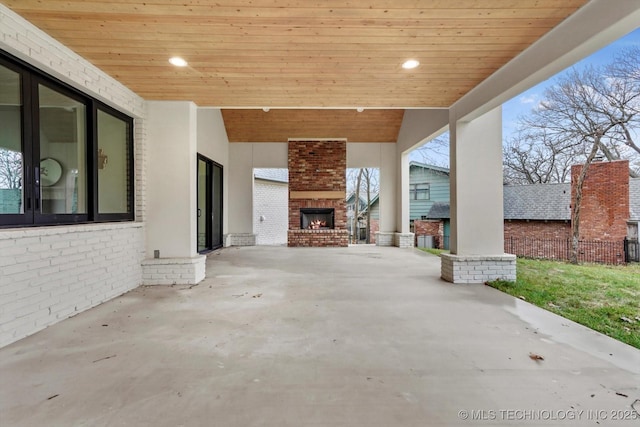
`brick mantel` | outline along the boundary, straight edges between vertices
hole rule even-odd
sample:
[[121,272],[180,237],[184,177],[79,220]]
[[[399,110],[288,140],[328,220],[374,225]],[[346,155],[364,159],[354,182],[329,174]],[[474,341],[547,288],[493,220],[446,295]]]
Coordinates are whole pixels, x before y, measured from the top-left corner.
[[[296,140],[289,141],[288,156],[289,180],[289,213],[288,246],[348,246],[348,238],[345,195],[346,191],[346,140]],[[300,230],[300,212],[300,208],[334,208],[334,222],[335,228],[331,230]]]

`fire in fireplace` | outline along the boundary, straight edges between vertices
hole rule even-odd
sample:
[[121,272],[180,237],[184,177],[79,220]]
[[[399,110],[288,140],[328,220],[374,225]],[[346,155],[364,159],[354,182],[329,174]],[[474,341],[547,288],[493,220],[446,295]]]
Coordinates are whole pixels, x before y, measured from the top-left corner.
[[300,229],[334,229],[334,208],[300,208]]

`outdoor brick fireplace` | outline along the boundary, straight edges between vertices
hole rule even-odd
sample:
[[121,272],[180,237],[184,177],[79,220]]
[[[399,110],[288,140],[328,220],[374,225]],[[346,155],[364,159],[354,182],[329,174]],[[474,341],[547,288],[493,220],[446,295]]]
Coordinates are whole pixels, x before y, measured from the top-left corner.
[[288,246],[302,246],[311,247],[348,246],[348,232],[346,228],[346,204],[345,200],[346,184],[346,140],[330,140],[314,141],[293,140],[289,142],[288,156],[289,178],[289,211]]

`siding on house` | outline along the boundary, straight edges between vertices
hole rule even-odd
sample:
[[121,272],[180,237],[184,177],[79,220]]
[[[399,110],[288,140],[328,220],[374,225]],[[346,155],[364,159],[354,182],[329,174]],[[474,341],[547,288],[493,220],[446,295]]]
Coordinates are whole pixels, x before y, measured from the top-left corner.
[[410,192],[410,220],[420,219],[427,216],[434,203],[439,202],[450,202],[450,183],[449,170],[447,169],[415,162],[410,162],[410,187],[414,184],[428,183],[430,187],[430,192],[428,200],[414,200],[413,194]]

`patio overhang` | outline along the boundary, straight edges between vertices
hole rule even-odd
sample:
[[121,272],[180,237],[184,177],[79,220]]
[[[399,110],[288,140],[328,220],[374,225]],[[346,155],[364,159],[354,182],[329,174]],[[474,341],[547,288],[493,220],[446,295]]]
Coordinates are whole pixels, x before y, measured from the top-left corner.
[[[64,0],[4,0],[0,8],[0,48],[23,66],[53,78],[135,119],[135,222],[34,227],[0,231],[0,244],[10,248],[0,264],[0,277],[7,278],[14,309],[2,322],[1,346],[145,283],[197,283],[204,276],[204,257],[197,252],[197,154],[205,156],[223,167],[222,229],[225,245],[253,245],[252,169],[259,167],[286,168],[288,138],[346,138],[347,167],[380,167],[380,231],[387,245],[413,246],[409,225],[408,152],[449,128],[451,135],[451,242],[453,262],[472,267],[478,258],[502,257],[501,103],[636,28],[640,18],[639,2],[619,1],[614,9],[609,0],[435,1],[425,5],[411,0],[359,2],[293,2],[296,7],[283,7],[276,1],[260,0],[239,8],[231,1],[144,2],[139,0],[100,1]],[[174,69],[166,60],[182,54],[190,65]],[[411,57],[423,63],[415,70],[401,69],[401,62]],[[102,246],[124,244],[128,251],[98,251]],[[478,277],[451,279],[460,282],[478,282],[486,279],[482,272]],[[36,260],[27,245],[36,240],[40,254]],[[75,277],[79,285],[70,292],[65,277]],[[58,241],[74,241],[74,249],[60,248]],[[37,287],[44,287],[49,297],[44,299]],[[505,277],[512,278],[516,271],[509,267]],[[41,283],[53,271],[51,283]],[[132,266],[116,272],[118,264]]]

